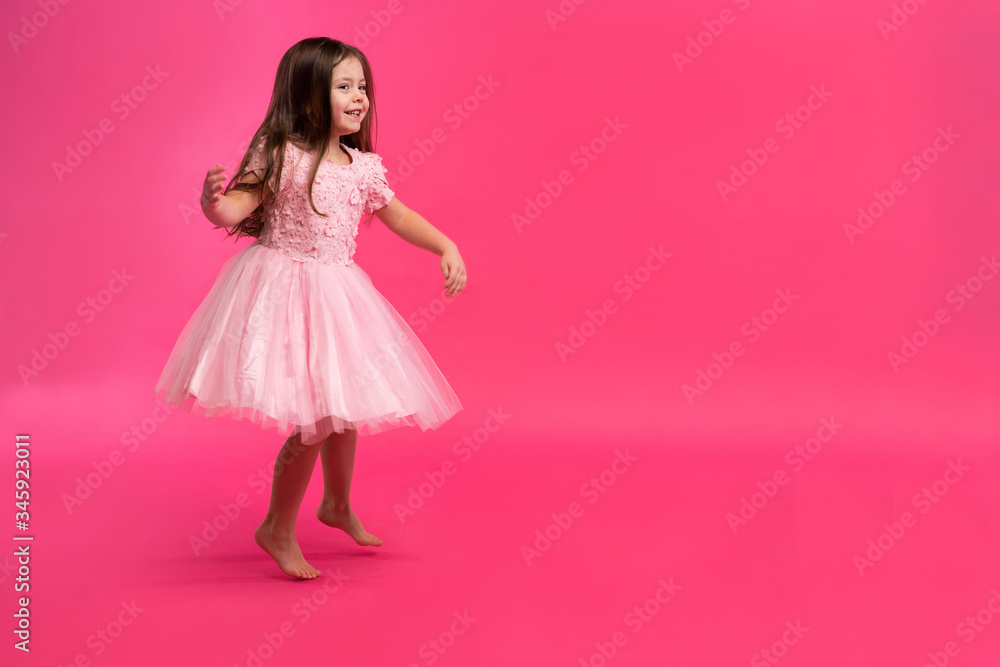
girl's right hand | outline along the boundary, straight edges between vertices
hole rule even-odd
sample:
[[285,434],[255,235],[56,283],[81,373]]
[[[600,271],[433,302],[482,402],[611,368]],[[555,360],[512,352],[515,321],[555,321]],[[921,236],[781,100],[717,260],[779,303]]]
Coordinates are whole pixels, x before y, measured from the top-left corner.
[[225,166],[218,164],[208,171],[203,186],[203,191],[201,197],[201,205],[204,210],[214,210],[218,208],[222,200],[224,185],[226,181],[225,170]]

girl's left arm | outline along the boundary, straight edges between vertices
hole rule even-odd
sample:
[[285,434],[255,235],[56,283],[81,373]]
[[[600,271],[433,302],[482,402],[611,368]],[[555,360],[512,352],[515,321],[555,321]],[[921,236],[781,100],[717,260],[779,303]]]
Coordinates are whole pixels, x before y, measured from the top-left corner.
[[389,204],[373,212],[389,229],[406,241],[415,246],[432,252],[442,257],[441,264],[442,273],[446,279],[445,287],[449,296],[461,291],[466,284],[466,269],[456,244],[414,210],[408,208],[397,198],[393,197]]

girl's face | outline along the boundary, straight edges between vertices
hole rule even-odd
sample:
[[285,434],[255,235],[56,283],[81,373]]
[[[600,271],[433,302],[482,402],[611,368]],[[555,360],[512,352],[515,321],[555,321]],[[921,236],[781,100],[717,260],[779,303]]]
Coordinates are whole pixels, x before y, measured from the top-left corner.
[[369,107],[369,103],[366,92],[366,83],[361,63],[355,58],[350,58],[341,62],[335,67],[332,75],[331,106],[333,117],[333,123],[332,134],[339,136],[358,132]]

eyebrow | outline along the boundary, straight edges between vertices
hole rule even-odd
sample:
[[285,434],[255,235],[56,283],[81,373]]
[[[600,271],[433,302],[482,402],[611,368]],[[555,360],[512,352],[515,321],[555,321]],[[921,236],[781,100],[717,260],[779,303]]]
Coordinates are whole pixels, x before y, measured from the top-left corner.
[[[351,81],[351,77],[343,76],[336,79],[337,82],[346,81]],[[366,80],[362,77],[359,82],[366,82]]]

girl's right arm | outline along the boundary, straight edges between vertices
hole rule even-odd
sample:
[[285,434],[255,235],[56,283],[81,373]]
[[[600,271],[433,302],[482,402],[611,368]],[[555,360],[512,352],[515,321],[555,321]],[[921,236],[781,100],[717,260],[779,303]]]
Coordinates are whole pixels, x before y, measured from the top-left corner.
[[[231,228],[244,219],[259,206],[262,200],[262,191],[253,193],[241,190],[232,190],[225,195],[221,194],[227,179],[225,175],[225,167],[220,164],[208,171],[203,187],[203,192],[201,198],[201,206],[205,217],[217,227]],[[255,172],[249,172],[244,177],[242,182],[251,183],[260,182]]]

